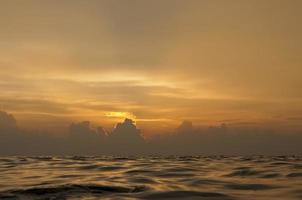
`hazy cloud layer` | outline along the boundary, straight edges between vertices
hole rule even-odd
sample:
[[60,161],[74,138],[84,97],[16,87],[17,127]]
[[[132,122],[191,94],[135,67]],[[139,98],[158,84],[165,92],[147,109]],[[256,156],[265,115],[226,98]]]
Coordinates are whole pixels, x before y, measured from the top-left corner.
[[[269,126],[276,129],[280,126],[295,130],[301,128],[300,120],[290,120],[302,117],[302,82],[301,75],[302,29],[300,24],[302,17],[300,9],[302,5],[300,0],[261,0],[249,1],[233,0],[226,2],[219,0],[164,0],[141,1],[137,0],[42,0],[1,0],[0,5],[0,109],[11,111],[19,121],[20,125],[35,128],[38,118],[52,122],[57,117],[56,124],[60,125],[62,117],[66,122],[88,120],[94,123],[102,123],[108,128],[129,113],[135,115],[139,125],[149,130],[154,129],[154,120],[158,128],[168,130],[184,119],[188,119],[199,124],[209,125],[237,118],[236,124],[257,124],[262,127]],[[118,112],[121,117],[110,117],[109,112]]]

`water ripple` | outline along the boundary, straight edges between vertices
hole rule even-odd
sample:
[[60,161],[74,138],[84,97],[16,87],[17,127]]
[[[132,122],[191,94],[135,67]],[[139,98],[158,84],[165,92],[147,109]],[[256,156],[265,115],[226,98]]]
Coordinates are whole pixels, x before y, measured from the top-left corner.
[[93,156],[87,157],[83,156],[61,157],[39,156],[41,157],[0,157],[0,199],[88,199],[92,198],[121,199],[204,199],[247,200],[253,198],[259,200],[275,199],[280,200],[297,200],[302,198],[301,188],[302,184],[302,157],[288,157],[284,156],[274,157],[257,156],[241,157],[212,156],[208,157],[201,156],[185,157],[178,157],[174,156],[164,157],[115,157]]

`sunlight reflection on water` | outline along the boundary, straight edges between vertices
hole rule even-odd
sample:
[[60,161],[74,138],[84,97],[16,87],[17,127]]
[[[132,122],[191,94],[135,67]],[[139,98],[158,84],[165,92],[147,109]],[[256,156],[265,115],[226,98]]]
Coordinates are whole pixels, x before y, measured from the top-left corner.
[[232,157],[214,156],[212,157],[154,157],[134,158],[112,157],[0,157],[0,199],[45,199],[49,198],[70,199],[97,199],[101,197],[110,199],[120,198],[127,199],[165,199],[169,198],[210,199],[302,199],[302,157],[263,157],[259,156],[249,157]]

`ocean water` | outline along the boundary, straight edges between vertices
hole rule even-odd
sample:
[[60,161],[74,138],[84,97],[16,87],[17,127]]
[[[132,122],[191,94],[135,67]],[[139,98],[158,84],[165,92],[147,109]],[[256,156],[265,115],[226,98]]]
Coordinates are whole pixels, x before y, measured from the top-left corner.
[[287,157],[283,156],[275,157],[264,157],[260,156],[246,157],[234,157],[215,156],[211,157],[86,157],[0,157],[0,199],[127,199],[215,199],[234,200],[238,199],[249,200],[255,199],[260,200],[280,199],[281,200],[302,199],[302,157]]

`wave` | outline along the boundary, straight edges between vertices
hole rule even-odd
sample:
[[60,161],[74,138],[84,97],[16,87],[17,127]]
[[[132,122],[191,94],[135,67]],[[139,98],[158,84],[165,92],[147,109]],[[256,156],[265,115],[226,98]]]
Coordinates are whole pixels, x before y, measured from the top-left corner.
[[178,157],[174,156],[164,157],[116,157],[92,156],[88,157],[82,156],[56,157],[41,156],[39,157],[0,157],[0,199],[78,199],[85,198],[100,199],[104,198],[111,199],[183,199],[234,200],[238,199],[243,200],[251,199],[251,194],[256,190],[258,199],[279,199],[296,200],[302,197],[301,187],[302,183],[302,157],[288,157],[284,156],[276,157],[255,156],[243,157],[210,156]]
[[302,173],[291,173],[286,176],[292,178],[297,177],[302,177]]
[[244,168],[246,169],[242,169],[236,170],[233,172],[225,176],[233,177],[236,176],[253,176],[258,175],[264,173],[264,171],[259,171],[248,168]]
[[229,189],[240,190],[267,190],[279,188],[281,187],[271,185],[263,184],[228,184],[224,186]]
[[142,186],[127,187],[117,186],[92,185],[68,184],[67,185],[63,185],[48,187],[36,187],[25,189],[6,191],[1,192],[0,197],[1,198],[13,198],[25,196],[43,196],[45,197],[50,195],[54,197],[61,197],[70,196],[74,194],[78,194],[76,195],[83,194],[97,194],[120,193],[138,193],[146,190],[146,188]]
[[175,199],[179,198],[184,199],[182,198],[193,199],[197,199],[195,198],[211,200],[212,199],[229,200],[233,200],[234,198],[228,195],[220,193],[214,192],[207,192],[189,191],[166,191],[168,192],[163,192],[153,193],[142,196],[143,199]]

